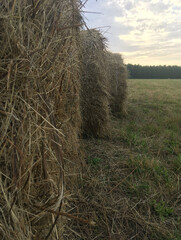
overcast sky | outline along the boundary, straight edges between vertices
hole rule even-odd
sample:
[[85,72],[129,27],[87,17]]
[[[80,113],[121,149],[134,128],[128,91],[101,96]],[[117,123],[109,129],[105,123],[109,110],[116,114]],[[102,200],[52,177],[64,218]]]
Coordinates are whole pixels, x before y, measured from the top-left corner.
[[[126,63],[129,63],[145,65],[181,65],[181,0],[96,0],[89,0],[84,10],[90,12],[101,12],[101,14],[93,13],[83,13],[86,19],[87,25],[91,28],[103,27],[101,29],[108,39],[108,46],[111,51],[122,53]],[[105,27],[110,25],[110,28]]]

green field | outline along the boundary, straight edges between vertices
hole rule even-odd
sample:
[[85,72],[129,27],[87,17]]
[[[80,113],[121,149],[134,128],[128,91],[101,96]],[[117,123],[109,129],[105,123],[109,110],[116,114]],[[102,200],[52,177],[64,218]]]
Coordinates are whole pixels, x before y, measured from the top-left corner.
[[112,135],[110,139],[94,139],[84,140],[88,167],[80,177],[78,182],[79,188],[75,194],[70,197],[70,214],[79,213],[80,218],[91,220],[95,222],[95,226],[85,224],[78,221],[71,221],[65,235],[65,239],[129,240],[133,239],[142,240],[181,240],[181,193],[180,189],[181,171],[181,80],[129,80],[128,85],[129,89],[128,102],[128,116],[123,119],[112,118]]

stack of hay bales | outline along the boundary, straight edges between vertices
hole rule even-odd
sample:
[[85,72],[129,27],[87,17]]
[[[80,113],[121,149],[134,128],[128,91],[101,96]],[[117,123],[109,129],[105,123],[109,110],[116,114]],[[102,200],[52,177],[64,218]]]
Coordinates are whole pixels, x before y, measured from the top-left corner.
[[80,70],[77,43],[79,39],[79,30],[81,23],[81,18],[79,12],[78,0],[52,0],[36,1],[22,0],[10,1],[2,0],[0,8],[0,84],[0,176],[0,239],[14,240],[45,239],[60,239],[62,226],[59,215],[62,205],[64,182],[64,160],[70,161],[70,165],[78,158],[78,136],[81,123],[79,97],[80,84],[79,79]]
[[99,31],[92,29],[94,30],[86,30],[81,32],[82,59],[83,64],[82,68],[81,87],[81,107],[83,126],[83,135],[85,136],[104,137],[109,135],[109,122],[110,124],[109,107],[108,93],[107,89],[108,81],[106,59],[106,40]]
[[128,74],[126,66],[124,64],[121,54],[108,52],[107,55],[108,66],[109,76],[109,82],[110,100],[110,107],[113,114],[117,116],[124,116],[127,114],[126,110],[127,90],[127,82]]

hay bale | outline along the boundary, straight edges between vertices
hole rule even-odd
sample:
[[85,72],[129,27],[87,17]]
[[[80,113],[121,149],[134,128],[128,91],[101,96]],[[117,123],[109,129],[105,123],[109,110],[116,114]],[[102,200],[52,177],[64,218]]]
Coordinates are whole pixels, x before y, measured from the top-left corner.
[[127,90],[127,82],[128,74],[126,66],[124,64],[121,54],[114,53],[108,52],[107,55],[108,66],[109,76],[109,80],[110,100],[110,107],[113,114],[118,116],[124,116],[127,114],[126,110]]
[[61,210],[64,191],[64,160],[76,161],[78,157],[78,136],[81,122],[79,104],[80,72],[79,63],[79,55],[77,45],[81,20],[78,0],[50,0],[38,1],[22,0],[10,1],[2,0],[0,10],[0,42],[1,46],[0,53],[0,134],[0,208],[0,239],[14,240],[39,239],[60,239],[62,226],[57,213]]
[[92,135],[95,137],[104,137],[109,135],[109,125],[110,121],[109,110],[109,105],[107,87],[108,80],[107,76],[106,67],[106,60],[105,56],[106,52],[106,40],[99,31],[95,30],[87,30],[81,32],[82,59],[83,67],[82,66],[81,89],[81,107],[83,126],[83,135],[88,136]]

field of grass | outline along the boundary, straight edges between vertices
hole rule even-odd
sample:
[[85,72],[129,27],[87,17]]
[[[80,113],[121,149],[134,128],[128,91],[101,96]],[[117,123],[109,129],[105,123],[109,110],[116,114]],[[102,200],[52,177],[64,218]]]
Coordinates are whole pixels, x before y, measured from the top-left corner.
[[79,175],[78,189],[76,193],[68,198],[70,213],[84,219],[95,222],[95,227],[90,224],[81,223],[77,220],[69,222],[68,227],[65,232],[65,239],[116,240],[181,240],[181,193],[180,189],[181,171],[181,80],[143,80],[129,80],[128,115],[125,119],[112,118],[112,135],[110,139],[88,139],[84,140],[87,163],[88,167],[84,170],[84,174]]

